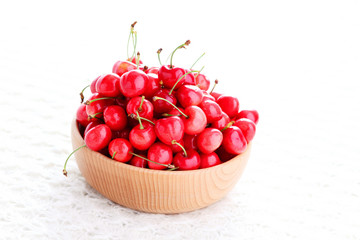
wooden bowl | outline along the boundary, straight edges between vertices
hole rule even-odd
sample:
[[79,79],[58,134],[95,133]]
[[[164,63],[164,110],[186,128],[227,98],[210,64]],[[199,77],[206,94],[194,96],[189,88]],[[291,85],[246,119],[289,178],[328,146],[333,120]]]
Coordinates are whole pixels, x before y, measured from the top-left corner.
[[[93,151],[86,147],[82,148],[75,153],[77,165],[88,183],[100,193],[107,198],[123,206],[140,211],[154,213],[179,213],[191,211],[205,207],[223,198],[234,186],[242,174],[247,163],[250,154],[251,144],[249,144],[247,150],[243,153],[228,161],[214,167],[204,169],[184,171],[170,171],[146,169],[115,161],[97,152]],[[75,119],[72,123],[72,144],[74,149],[84,145],[84,140],[80,134]]]

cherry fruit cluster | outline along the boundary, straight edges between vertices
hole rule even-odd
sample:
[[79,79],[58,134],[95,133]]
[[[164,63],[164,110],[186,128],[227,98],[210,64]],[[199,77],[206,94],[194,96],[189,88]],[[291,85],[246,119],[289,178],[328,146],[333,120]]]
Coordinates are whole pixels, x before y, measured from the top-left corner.
[[256,110],[240,110],[238,98],[212,91],[218,82],[216,79],[213,89],[209,92],[210,80],[200,71],[178,67],[172,64],[174,53],[179,49],[184,48],[190,44],[189,40],[177,47],[172,53],[170,59],[170,64],[162,65],[160,59],[161,48],[157,51],[161,67],[146,67],[140,59],[140,53],[136,53],[137,34],[134,30],[135,22],[131,27],[129,39],[133,40],[134,51],[132,56],[125,61],[117,61],[114,65],[111,73],[98,76],[89,86],[92,94],[90,98],[84,102],[83,90],[80,95],[82,103],[77,110],[76,117],[79,130],[84,138],[85,144],[70,154],[64,165],[63,174],[67,175],[66,164],[71,155],[80,148],[86,146],[92,150],[100,152],[116,161],[130,164],[134,166],[159,170],[191,170],[212,167],[227,161],[235,156],[244,152],[248,144],[254,137],[259,116]]

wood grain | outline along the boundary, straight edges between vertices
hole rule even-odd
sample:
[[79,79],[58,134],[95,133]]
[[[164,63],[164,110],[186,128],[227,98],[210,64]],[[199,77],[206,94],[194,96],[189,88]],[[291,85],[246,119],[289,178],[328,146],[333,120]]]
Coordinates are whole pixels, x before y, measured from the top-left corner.
[[[179,213],[191,211],[205,207],[223,198],[234,186],[243,173],[249,157],[251,149],[250,143],[247,150],[242,154],[235,157],[227,162],[211,168],[187,171],[164,171],[145,169],[118,162],[107,157],[86,147],[81,149],[75,153],[77,164],[82,174],[88,183],[100,193],[107,198],[123,206],[133,209],[145,212],[158,213]],[[81,136],[74,120],[72,124],[72,144],[74,149],[85,144]]]

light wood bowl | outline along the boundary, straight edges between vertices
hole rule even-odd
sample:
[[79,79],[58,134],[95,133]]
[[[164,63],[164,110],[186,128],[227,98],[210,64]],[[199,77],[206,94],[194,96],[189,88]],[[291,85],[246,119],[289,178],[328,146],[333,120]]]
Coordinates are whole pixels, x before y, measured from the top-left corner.
[[[154,213],[164,213],[169,214],[187,212],[202,208],[210,205],[223,198],[234,186],[242,174],[247,163],[250,154],[251,144],[249,144],[247,150],[243,153],[228,161],[214,167],[204,169],[185,171],[164,171],[139,168],[131,165],[115,161],[97,152],[93,151],[86,147],[82,148],[75,153],[77,165],[88,183],[100,193],[107,198],[123,206],[140,211]],[[84,145],[84,141],[78,129],[76,120],[72,121],[72,144],[74,149]]]

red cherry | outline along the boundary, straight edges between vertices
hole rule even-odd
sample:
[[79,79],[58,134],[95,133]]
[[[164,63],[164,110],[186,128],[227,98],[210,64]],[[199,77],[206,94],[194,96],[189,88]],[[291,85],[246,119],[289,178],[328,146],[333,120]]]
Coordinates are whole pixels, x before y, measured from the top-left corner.
[[187,119],[186,117],[182,117],[182,118],[184,122],[184,130],[186,134],[194,135],[199,133],[203,131],[205,129],[207,122],[206,116],[204,112],[199,107],[195,106],[190,106],[185,109],[184,114],[187,115]]
[[96,93],[96,85],[97,81],[101,76],[102,75],[99,76],[93,80],[90,86],[90,89],[93,94]]
[[231,126],[229,127],[223,131],[223,143],[222,145],[227,152],[231,154],[240,154],[244,152],[246,150],[247,144],[246,140],[243,134],[239,128],[235,126]]
[[164,113],[163,116],[179,116],[183,115],[180,113],[185,111],[183,108],[179,107],[176,108],[178,109],[174,108],[170,111],[168,113]]
[[201,169],[206,168],[212,167],[218,165],[222,163],[219,158],[217,154],[214,152],[213,152],[209,154],[200,154],[201,164],[200,162],[200,167]]
[[145,91],[146,86],[149,79],[148,77],[143,71],[139,70],[133,70],[128,72],[127,72],[121,76],[119,83],[120,89],[124,96],[129,97],[133,97],[142,95]]
[[[147,156],[149,160],[159,163],[168,165],[172,163],[173,158],[173,154],[170,147],[163,143],[159,142],[158,142],[156,143],[155,143],[149,148]],[[162,165],[156,164],[152,162],[148,162],[148,165],[150,169],[162,170],[163,169],[167,168],[167,167]]]
[[126,107],[128,103],[128,102],[132,99],[127,97],[121,96],[117,97],[115,100],[115,104],[116,104],[123,108],[124,109],[126,109]]
[[225,162],[235,157],[237,155],[235,154],[231,154],[226,151],[223,146],[223,145],[219,147],[216,151],[216,153],[222,162]]
[[110,156],[112,156],[113,159],[120,162],[128,162],[132,157],[133,148],[129,141],[125,139],[120,138],[116,138],[118,139],[115,139],[110,142],[108,147]]
[[89,130],[98,125],[102,124],[103,123],[99,120],[95,118],[94,121],[90,122],[86,127],[84,131],[84,136],[86,135]]
[[156,134],[154,128],[150,123],[144,122],[143,121],[142,125],[139,124],[132,129],[129,136],[130,143],[131,143],[133,147],[139,150],[146,150],[155,142],[156,138]]
[[[133,63],[136,65],[137,64],[136,59],[136,57],[133,57],[128,59],[126,60]],[[139,59],[139,64],[143,64],[142,60]]]
[[223,135],[221,131],[217,129],[213,128],[207,128],[201,133],[200,133],[197,139],[197,145],[200,151],[206,154],[212,153],[213,152],[220,147],[221,144],[223,140]]
[[114,99],[106,99],[96,100],[105,97],[98,93],[94,93],[85,104],[87,104],[86,107],[86,112],[88,116],[101,118],[102,116],[102,112],[109,106],[113,105],[114,103]]
[[[193,73],[190,73],[185,76],[184,84],[189,85],[195,85],[196,83],[195,77]],[[190,72],[190,70],[185,69],[186,73]]]
[[207,120],[208,123],[212,123],[221,119],[222,117],[222,113],[223,113],[220,107],[216,102],[209,100],[203,100],[200,106],[200,107],[204,112],[206,116]]
[[98,151],[106,147],[109,143],[110,142],[112,133],[110,128],[106,125],[104,124],[100,124],[90,129],[85,136],[84,140],[87,147],[94,151]]
[[120,78],[115,74],[105,74],[107,75],[102,75],[96,82],[95,90],[103,96],[108,97],[116,97],[120,94],[120,90],[118,86]]
[[216,101],[221,95],[222,97],[222,94],[214,92],[213,92],[209,94],[215,98]]
[[145,73],[150,74],[150,73],[158,75],[159,68],[157,67],[150,67],[147,71],[147,72]]
[[259,115],[257,111],[255,110],[243,110],[238,113],[236,118],[238,119],[245,118],[249,119],[255,123],[256,124],[257,124],[259,119]]
[[[176,67],[171,68],[170,65],[164,66],[166,65],[164,65],[159,68],[158,77],[160,82],[162,82],[165,87],[171,89],[175,84],[186,72],[186,70],[182,68]],[[175,89],[179,88],[184,82],[186,77],[184,77],[176,84]]]
[[189,149],[185,151],[187,152],[180,152],[176,154],[173,160],[174,165],[180,169],[178,170],[194,170],[199,168],[201,160],[200,161],[200,156],[196,151],[192,149]]
[[116,74],[121,77],[124,73],[129,72],[129,71],[137,69],[137,65],[127,61],[119,61],[114,64],[112,72]]
[[210,80],[204,75],[200,73],[198,75],[197,73],[195,80],[195,84],[201,89],[207,91],[209,89],[210,85]]
[[217,99],[217,102],[221,108],[231,119],[237,115],[239,110],[239,102],[237,98],[229,96],[223,95]]
[[178,117],[167,117],[169,118],[165,118],[157,120],[155,124],[155,131],[158,138],[164,143],[168,145],[171,145],[173,140],[177,141],[177,142],[181,140],[183,138],[184,134],[184,124],[182,120]]
[[203,101],[208,100],[210,100],[216,102],[216,100],[213,96],[209,94],[205,91],[203,91],[204,94]]
[[119,106],[115,105],[114,105],[107,107],[104,111],[103,115],[105,123],[105,124],[109,126],[111,130],[116,131],[121,130],[125,128],[127,124],[127,116],[124,109]]
[[[129,163],[134,166],[144,168],[148,167],[147,166],[147,161],[144,159],[137,156],[133,156],[130,161]],[[143,154],[138,154],[141,156],[145,158],[146,156]]]
[[[158,113],[165,113],[171,111],[173,108],[173,106],[167,102],[165,101],[160,101],[156,100],[156,101],[153,100],[152,102],[154,107],[154,111]],[[165,89],[162,89],[157,92],[156,92],[154,96],[163,98],[169,101],[175,105],[176,105],[177,101],[175,96],[173,95],[175,94],[169,95],[169,90]]]
[[112,139],[119,138],[123,138],[128,140],[129,138],[130,133],[131,129],[127,128],[124,128],[124,129],[117,131],[112,131]]
[[178,144],[173,144],[169,145],[173,153],[183,152],[181,151],[183,151],[181,147],[178,145],[179,144],[182,146],[184,147],[184,141],[185,140],[181,139],[180,140],[178,143]]
[[199,135],[192,135],[184,134],[183,141],[184,141],[184,145],[183,145],[185,149],[192,149],[196,150],[198,149],[197,144],[197,136]]
[[141,97],[133,97],[128,103],[126,107],[126,111],[129,115],[131,114],[135,114],[136,116],[136,112],[138,112],[141,118],[142,117],[150,120],[153,119],[153,114],[154,108],[152,103],[146,99],[145,99]]
[[182,85],[178,90],[176,95],[179,102],[184,108],[194,105],[195,106],[199,105],[202,101],[203,97],[203,92],[197,86],[189,85]]
[[76,115],[76,119],[78,123],[85,127],[91,122],[86,111],[86,107],[88,107],[84,104],[81,104],[77,110]]
[[222,112],[222,115],[220,119],[216,121],[215,121],[210,125],[214,128],[218,128],[217,129],[221,130],[230,122],[230,118],[229,117],[226,113]]
[[234,126],[235,126],[239,127],[243,134],[248,144],[253,138],[254,138],[256,130],[256,126],[254,122],[246,118],[241,118],[243,119],[237,119],[239,120],[235,121]]
[[157,74],[149,73],[147,75],[149,79],[143,95],[147,98],[149,98],[153,97],[155,93],[159,90],[160,90],[160,83]]

